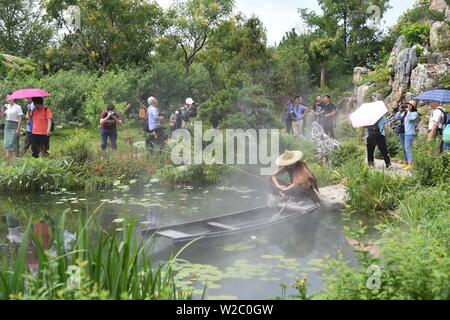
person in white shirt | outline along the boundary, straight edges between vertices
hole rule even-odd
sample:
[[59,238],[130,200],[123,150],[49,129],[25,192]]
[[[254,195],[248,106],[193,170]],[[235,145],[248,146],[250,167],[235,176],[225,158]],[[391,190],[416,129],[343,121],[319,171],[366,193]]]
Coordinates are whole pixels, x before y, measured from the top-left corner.
[[[445,117],[445,113],[440,104],[439,102],[431,102],[431,106],[433,111],[430,117],[428,129],[428,141],[430,142],[436,137],[442,136],[442,133],[444,125]],[[440,148],[440,152],[442,153],[443,147],[443,142],[441,138]]]
[[14,100],[9,98],[9,94],[7,97],[8,104],[2,109],[2,114],[5,118],[4,141],[4,147],[7,152],[10,159],[14,159],[19,151],[19,140],[20,128],[23,115],[22,109],[19,105],[15,104]]

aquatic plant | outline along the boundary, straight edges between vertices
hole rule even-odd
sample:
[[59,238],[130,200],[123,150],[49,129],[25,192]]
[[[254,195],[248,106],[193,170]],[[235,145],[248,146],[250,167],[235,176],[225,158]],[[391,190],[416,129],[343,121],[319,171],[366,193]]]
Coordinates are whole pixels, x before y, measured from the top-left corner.
[[11,163],[3,162],[0,161],[0,191],[51,190],[57,190],[63,187],[72,189],[81,188],[83,184],[80,177],[70,171],[72,163],[70,160],[64,158],[59,160],[26,158],[21,158]]
[[[94,213],[87,221],[81,217],[78,221],[75,239],[68,249],[65,243],[64,236],[65,212],[53,233],[54,241],[51,250],[43,248],[41,239],[37,239],[31,231],[31,222],[27,226],[22,240],[18,250],[9,257],[3,256],[0,274],[0,299],[155,299],[186,299],[191,297],[189,292],[176,290],[172,270],[173,259],[158,265],[153,264],[147,252],[150,245],[149,241],[138,241],[134,236],[136,228],[133,221],[123,221],[122,227],[107,233],[97,229],[93,221]],[[34,240],[37,266],[34,270],[30,267],[29,250],[31,244],[30,240]]]

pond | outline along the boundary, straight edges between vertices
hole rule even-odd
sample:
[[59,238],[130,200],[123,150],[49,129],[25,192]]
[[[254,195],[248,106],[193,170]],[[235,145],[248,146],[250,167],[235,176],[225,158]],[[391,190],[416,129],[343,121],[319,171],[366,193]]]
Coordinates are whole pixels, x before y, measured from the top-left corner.
[[[309,292],[317,292],[322,286],[318,265],[324,256],[335,257],[340,249],[346,258],[351,259],[351,250],[342,231],[343,222],[339,212],[320,212],[301,217],[295,224],[291,224],[284,229],[282,233],[269,230],[262,234],[245,234],[236,239],[208,246],[193,244],[181,254],[182,263],[176,266],[177,275],[176,279],[179,286],[193,288],[195,297],[201,297],[206,282],[207,286],[207,298],[252,299],[271,299],[282,295],[281,283],[287,285],[287,295],[294,294],[295,290],[291,286],[297,278],[307,276],[310,285]],[[179,186],[170,189],[164,188],[155,183],[129,190],[127,187],[109,192],[90,193],[61,191],[38,194],[22,194],[0,195],[0,255],[11,249],[12,242],[20,240],[14,237],[26,224],[29,216],[44,217],[48,220],[56,220],[64,210],[71,208],[67,220],[67,241],[72,240],[75,227],[74,222],[77,216],[85,212],[93,212],[96,208],[100,224],[105,229],[110,230],[117,227],[117,219],[135,217],[140,227],[161,226],[192,221],[265,205],[270,191],[267,186],[250,182],[241,180],[229,181],[224,185],[201,187]],[[167,259],[171,253],[169,248],[155,256],[160,260]]]

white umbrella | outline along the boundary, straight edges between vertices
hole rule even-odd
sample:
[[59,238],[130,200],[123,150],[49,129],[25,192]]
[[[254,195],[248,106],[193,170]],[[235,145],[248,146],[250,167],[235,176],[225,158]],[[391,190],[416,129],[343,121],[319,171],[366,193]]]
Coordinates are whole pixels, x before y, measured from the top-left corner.
[[350,115],[350,119],[354,128],[367,127],[375,124],[383,116],[389,111],[383,101],[377,101],[375,102],[362,104],[357,110]]

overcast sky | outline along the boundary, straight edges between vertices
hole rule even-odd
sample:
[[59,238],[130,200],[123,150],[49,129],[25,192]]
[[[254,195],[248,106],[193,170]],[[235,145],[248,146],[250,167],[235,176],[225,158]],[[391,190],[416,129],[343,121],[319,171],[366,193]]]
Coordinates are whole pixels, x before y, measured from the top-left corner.
[[[267,29],[268,41],[270,45],[277,43],[281,40],[286,31],[296,28],[301,27],[301,20],[297,12],[297,8],[308,8],[321,12],[316,0],[279,0],[275,1],[265,0],[235,0],[236,7],[235,11],[241,11],[247,16],[256,15],[261,19]],[[413,6],[415,0],[390,0],[392,8],[383,19],[385,23],[381,24],[385,27],[393,26],[400,15]],[[160,5],[166,8],[171,4],[172,0],[157,0]]]

